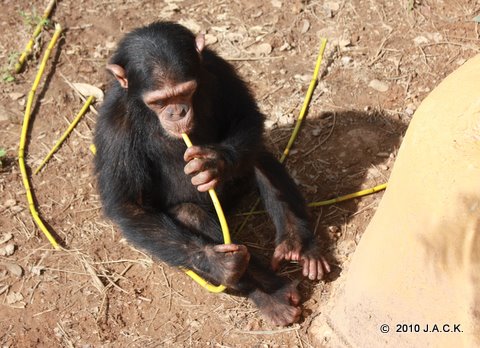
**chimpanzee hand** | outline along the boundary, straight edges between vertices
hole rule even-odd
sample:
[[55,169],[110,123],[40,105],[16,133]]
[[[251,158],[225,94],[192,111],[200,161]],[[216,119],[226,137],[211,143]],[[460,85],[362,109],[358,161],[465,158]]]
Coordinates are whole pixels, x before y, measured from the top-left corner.
[[318,279],[319,280],[323,278],[325,274],[331,272],[330,266],[324,257],[318,254],[315,250],[303,251],[300,243],[287,241],[282,241],[275,249],[272,259],[272,268],[276,270],[282,260],[293,261],[299,262],[303,268],[302,274],[312,280]]
[[222,284],[228,286],[233,286],[238,283],[239,280],[245,272],[249,263],[250,255],[246,246],[233,244],[220,244],[212,246],[210,245],[206,247],[206,254],[211,266],[210,273],[211,276]]
[[187,163],[184,168],[185,175],[193,175],[191,181],[193,185],[197,186],[198,191],[205,192],[215,187],[225,178],[227,166],[224,158],[221,153],[221,152],[209,147],[192,146],[185,151],[184,155],[184,159]]

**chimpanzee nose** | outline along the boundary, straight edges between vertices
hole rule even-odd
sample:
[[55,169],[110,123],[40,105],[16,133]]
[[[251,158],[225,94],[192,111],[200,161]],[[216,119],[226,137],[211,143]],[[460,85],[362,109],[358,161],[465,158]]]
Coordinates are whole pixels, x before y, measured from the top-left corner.
[[170,117],[175,118],[183,118],[187,113],[189,109],[189,106],[186,104],[177,104],[169,110]]

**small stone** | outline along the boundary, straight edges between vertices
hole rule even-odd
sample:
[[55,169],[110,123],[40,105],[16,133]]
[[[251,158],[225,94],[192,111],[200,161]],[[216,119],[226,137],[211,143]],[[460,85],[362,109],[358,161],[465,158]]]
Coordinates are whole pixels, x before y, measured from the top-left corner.
[[271,3],[273,7],[277,8],[281,8],[282,6],[282,2],[278,0],[271,0]]
[[45,270],[43,266],[33,266],[30,271],[31,273],[35,275],[40,276],[43,272]]
[[343,39],[339,40],[339,46],[343,48],[350,46],[351,46],[351,40],[349,39]]
[[252,48],[252,52],[256,55],[267,55],[271,53],[273,48],[272,47],[269,43],[262,43],[258,45],[257,45]]
[[15,263],[3,263],[4,267],[13,275],[20,277],[23,275],[23,268],[17,264]]
[[266,120],[264,123],[266,129],[272,129],[276,128],[277,124],[277,122],[273,120]]
[[325,2],[323,6],[324,8],[335,12],[339,10],[340,8],[340,3],[336,2]]
[[410,116],[412,116],[414,113],[416,109],[416,106],[413,104],[408,104],[405,110],[405,113]]
[[345,56],[341,58],[341,61],[342,65],[348,65],[353,62],[353,58],[348,56]]
[[385,83],[376,79],[372,80],[371,80],[368,86],[371,88],[376,90],[380,92],[384,92],[388,91],[389,87],[388,84]]
[[205,34],[205,43],[207,46],[213,44],[217,43],[218,41],[218,40],[217,36],[210,34]]
[[16,205],[16,203],[15,199],[9,199],[5,201],[4,206],[5,208],[9,208]]
[[5,246],[6,247],[0,248],[0,256],[9,256],[13,255],[15,250],[15,245],[12,243],[10,243]]
[[316,137],[318,137],[321,133],[321,129],[317,128],[316,128],[312,130],[312,135]]
[[0,244],[2,244],[7,242],[13,238],[13,234],[11,233],[7,233],[3,235],[0,240]]
[[18,292],[13,292],[12,290],[6,297],[6,303],[10,305],[14,304],[23,300],[24,298],[22,294]]
[[301,33],[304,34],[310,29],[310,22],[308,20],[304,19],[302,22],[302,26],[300,30]]
[[279,49],[281,52],[290,50],[293,47],[287,42],[285,42]]
[[11,206],[10,210],[13,214],[17,214],[23,211],[24,209],[25,208],[19,205],[17,205],[12,207]]
[[20,99],[20,98],[24,97],[24,93],[14,92],[8,94],[9,98],[15,101]]
[[424,36],[418,36],[413,39],[413,40],[416,45],[419,46],[419,45],[428,43],[430,41]]

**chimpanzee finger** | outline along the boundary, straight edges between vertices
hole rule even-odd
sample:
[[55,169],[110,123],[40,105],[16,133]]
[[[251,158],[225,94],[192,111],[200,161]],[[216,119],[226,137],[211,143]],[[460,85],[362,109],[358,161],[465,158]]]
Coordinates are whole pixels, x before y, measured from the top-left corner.
[[243,245],[231,244],[218,244],[213,247],[213,250],[217,252],[223,252],[223,253],[239,251],[240,249],[247,248]]
[[184,169],[184,173],[188,175],[195,173],[200,172],[205,169],[205,162],[199,159],[195,158],[194,158],[185,165]]
[[197,190],[200,192],[206,192],[210,190],[211,189],[215,189],[218,183],[218,181],[219,180],[215,179],[211,181],[205,184],[204,184],[197,186]]
[[[317,260],[313,259],[309,259],[309,278],[310,280],[314,280],[317,279],[317,276],[319,269],[317,269],[317,264]],[[320,269],[321,271],[321,268]]]
[[213,150],[206,148],[198,146],[193,146],[191,147],[186,149],[185,153],[184,154],[184,160],[188,162],[194,158],[215,158],[215,153]]
[[301,257],[300,252],[299,250],[292,250],[291,253],[291,260],[294,261],[299,261]]
[[329,264],[324,257],[321,257],[321,260],[323,268],[326,272],[326,273],[330,273],[331,272],[331,268]]
[[216,179],[216,174],[215,172],[211,170],[206,170],[208,171],[203,171],[199,173],[192,177],[191,182],[194,186],[202,185],[207,184]]

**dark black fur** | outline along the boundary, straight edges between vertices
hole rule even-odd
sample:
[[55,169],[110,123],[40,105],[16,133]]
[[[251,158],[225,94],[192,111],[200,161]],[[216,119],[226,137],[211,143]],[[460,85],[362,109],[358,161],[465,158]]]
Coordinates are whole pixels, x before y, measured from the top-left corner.
[[[264,119],[247,87],[230,64],[208,49],[202,50],[201,59],[195,49],[195,36],[180,25],[169,23],[155,23],[131,32],[121,42],[110,62],[125,67],[129,81],[128,91],[122,88],[117,81],[113,81],[100,112],[94,140],[97,150],[95,165],[100,193],[106,215],[118,224],[128,239],[170,265],[195,270],[215,283],[215,264],[210,264],[205,254],[206,246],[223,243],[222,236],[208,193],[199,193],[183,170],[185,164],[183,157],[186,147],[182,140],[166,136],[155,113],[145,105],[140,96],[142,92],[157,87],[160,82],[155,79],[155,68],[159,64],[168,68],[168,76],[180,82],[195,78],[200,85],[194,97],[195,127],[190,135],[194,144],[208,146],[219,150],[231,169],[229,178],[216,189],[223,205],[231,205],[235,199],[234,193],[240,187],[256,182],[265,205],[277,229],[276,243],[289,238],[300,240],[304,246],[304,252],[313,252],[314,245],[303,198],[282,165],[265,149],[262,138]],[[257,292],[272,293],[287,285],[287,281],[252,258],[248,270],[234,289],[253,296],[254,301],[262,301],[262,296],[254,296]],[[200,226],[194,227],[176,219],[175,208],[187,202],[201,208],[204,214],[199,214]],[[287,229],[294,224],[296,236]]]

